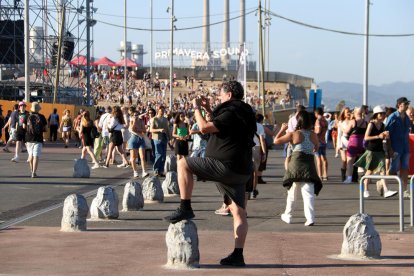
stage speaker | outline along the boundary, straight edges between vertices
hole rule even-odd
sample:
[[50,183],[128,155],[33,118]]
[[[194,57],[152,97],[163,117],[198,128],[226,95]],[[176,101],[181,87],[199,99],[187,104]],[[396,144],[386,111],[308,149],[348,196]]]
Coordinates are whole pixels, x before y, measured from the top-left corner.
[[13,21],[11,20],[0,20],[0,64],[24,64],[24,21],[22,20]]
[[75,46],[73,35],[69,32],[67,32],[65,36],[65,38],[63,42],[63,55],[62,55],[64,60],[68,61],[72,60]]

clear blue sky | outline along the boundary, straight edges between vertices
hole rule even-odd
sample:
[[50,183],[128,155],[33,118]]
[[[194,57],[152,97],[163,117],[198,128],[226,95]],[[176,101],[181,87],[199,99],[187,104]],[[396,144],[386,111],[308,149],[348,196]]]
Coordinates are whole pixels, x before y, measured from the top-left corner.
[[[316,83],[326,81],[363,83],[363,67],[364,37],[334,33],[308,28],[272,16],[270,32],[270,70],[297,74],[314,78]],[[317,0],[271,0],[270,10],[282,16],[312,25],[338,30],[360,33],[364,33],[365,19],[365,0],[343,0],[339,1]],[[414,36],[408,37],[370,37],[369,84],[379,85],[400,81],[414,81]],[[370,32],[374,34],[414,34],[414,0],[372,0],[370,10]],[[100,57],[105,55],[115,60],[119,60],[119,43],[123,38],[123,29],[109,26],[98,22],[94,28],[95,56]],[[175,14],[178,20],[176,24],[177,28],[182,28],[202,25],[203,0],[175,0]],[[95,18],[102,21],[123,25],[124,1],[95,0],[94,6],[98,8]],[[128,0],[128,16],[141,18],[128,18],[128,25],[132,27],[150,28],[150,0]],[[170,0],[153,0],[154,29],[169,29],[170,23],[166,9],[170,4]],[[252,51],[257,55],[257,16],[253,14],[246,16],[246,41],[253,45]],[[144,45],[144,50],[149,53],[150,34],[146,31],[128,30],[128,41]],[[175,31],[175,42],[201,42],[202,29],[186,31]],[[210,23],[223,20],[223,0],[210,0]],[[239,42],[239,19],[231,21],[230,30],[230,41]],[[221,43],[222,33],[222,25],[211,26],[211,41]],[[169,42],[170,32],[153,32],[154,46],[158,42]],[[230,18],[239,15],[239,0],[230,0]],[[246,0],[246,11],[257,8],[258,0]],[[149,64],[149,54],[144,56],[144,64]],[[262,6],[266,1],[262,0]],[[118,15],[109,16],[105,14]]]

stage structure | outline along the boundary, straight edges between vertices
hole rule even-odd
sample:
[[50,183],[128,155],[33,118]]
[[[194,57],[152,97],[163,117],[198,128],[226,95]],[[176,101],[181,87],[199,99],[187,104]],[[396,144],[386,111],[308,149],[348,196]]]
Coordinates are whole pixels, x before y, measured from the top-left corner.
[[[240,46],[238,42],[228,42],[228,47],[224,48],[222,43],[209,42],[208,52],[204,42],[178,42],[174,44],[174,67],[181,68],[191,68],[201,70],[217,71],[226,70],[237,70],[240,51]],[[155,67],[166,67],[169,65],[170,51],[170,44],[165,42],[163,43],[156,43],[155,58]],[[254,55],[252,43],[246,43],[247,71],[252,71],[256,70],[256,61],[252,60]],[[226,63],[222,61],[226,59]]]
[[[86,21],[86,1],[93,2],[93,0],[38,0],[29,2],[29,20],[30,38],[29,45],[30,75],[31,86],[36,88],[35,92],[31,89],[31,96],[41,96],[44,102],[53,102],[53,87],[58,85],[57,102],[68,103],[76,103],[76,99],[81,101],[83,90],[80,78],[85,65],[81,63],[82,59],[77,59],[79,62],[69,63],[82,53],[86,52],[86,35],[87,21],[92,27],[95,23],[92,18]],[[0,67],[4,70],[12,71],[15,77],[23,77],[24,70],[24,0],[0,0]],[[59,38],[61,46],[60,66],[58,66],[58,54]],[[57,72],[59,72],[58,84],[56,83]]]

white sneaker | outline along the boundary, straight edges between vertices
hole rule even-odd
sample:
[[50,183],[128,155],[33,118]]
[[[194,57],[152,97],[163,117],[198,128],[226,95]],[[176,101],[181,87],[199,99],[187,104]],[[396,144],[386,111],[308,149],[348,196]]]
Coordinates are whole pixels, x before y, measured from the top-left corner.
[[369,191],[364,191],[363,196],[365,198],[369,198],[370,196],[370,195]]
[[314,222],[308,221],[306,221],[304,225],[307,226],[314,226]]
[[90,168],[92,169],[96,169],[100,168],[100,165],[96,163],[97,164],[95,164]]
[[399,193],[396,191],[389,190],[384,193],[384,198],[388,198],[396,195],[397,194]]
[[291,222],[291,218],[290,216],[286,214],[282,214],[281,216],[281,220],[288,224],[292,223]]
[[338,158],[339,156],[339,154],[337,152],[335,155],[335,158]]
[[411,195],[409,191],[407,190],[403,192],[405,193],[403,194],[404,198],[411,198]]
[[135,171],[134,170],[133,177],[135,178],[139,178],[139,173]]
[[119,165],[116,166],[119,168],[128,168],[129,166],[129,164],[125,164],[123,163]]
[[149,176],[149,173],[145,171],[142,173],[142,178],[145,178]]
[[345,184],[351,184],[352,182],[352,177],[347,177],[345,181],[342,182]]
[[19,162],[19,157],[16,156],[12,158],[11,161],[17,163]]

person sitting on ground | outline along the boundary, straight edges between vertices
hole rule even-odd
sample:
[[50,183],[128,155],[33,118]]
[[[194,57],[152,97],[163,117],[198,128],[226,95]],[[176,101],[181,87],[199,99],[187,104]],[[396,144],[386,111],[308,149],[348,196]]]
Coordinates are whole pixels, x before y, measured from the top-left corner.
[[317,136],[312,130],[312,125],[309,113],[305,111],[299,111],[297,115],[297,123],[295,132],[288,132],[282,137],[283,133],[288,129],[288,125],[284,123],[274,140],[274,144],[292,143],[292,152],[285,175],[283,179],[283,186],[288,187],[288,192],[286,208],[280,219],[289,224],[292,222],[292,215],[296,205],[297,195],[300,185],[304,206],[304,210],[306,221],[304,226],[313,226],[315,222],[314,199],[315,195],[318,195],[322,187],[322,183],[317,173],[315,164],[314,153],[318,151],[319,145],[319,140]]
[[[223,84],[220,95],[221,103],[214,111],[211,110],[209,100],[202,96],[192,99],[195,111],[195,118],[202,133],[211,133],[207,144],[205,157],[186,157],[177,161],[178,173],[178,181],[180,189],[180,207],[169,216],[163,218],[171,223],[176,223],[182,220],[192,219],[194,215],[191,205],[191,200],[194,183],[193,178],[193,173],[205,180],[217,182],[217,187],[225,196],[226,203],[229,207],[233,217],[235,249],[229,256],[220,261],[220,265],[245,266],[243,251],[248,228],[245,206],[245,194],[247,182],[250,181],[253,167],[252,158],[253,137],[256,130],[256,121],[252,107],[242,101],[244,93],[242,85],[236,80]],[[212,122],[208,122],[202,117],[201,107],[214,116]]]

